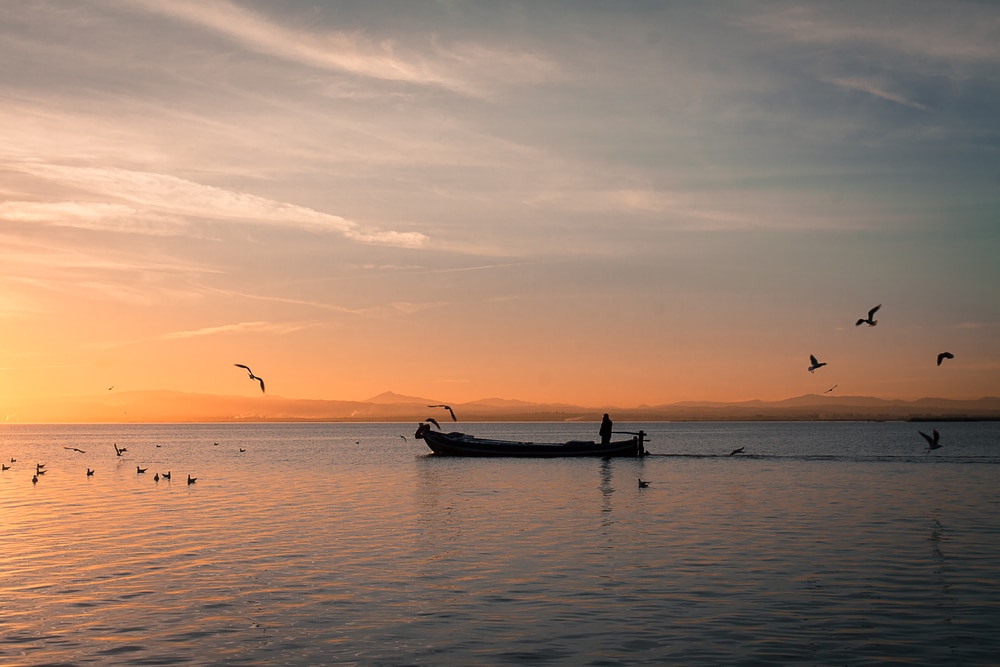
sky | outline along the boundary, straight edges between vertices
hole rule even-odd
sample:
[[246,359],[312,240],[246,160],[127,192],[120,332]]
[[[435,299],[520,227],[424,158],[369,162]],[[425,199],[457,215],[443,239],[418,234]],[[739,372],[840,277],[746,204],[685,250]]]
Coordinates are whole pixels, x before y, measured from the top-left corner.
[[[12,404],[115,391],[162,390],[249,397],[261,390],[235,363],[246,364],[267,381],[268,397],[362,400],[387,391],[457,403],[491,397],[595,406],[776,399],[822,392],[906,399],[1000,396],[1000,5],[988,2],[660,2],[439,0],[272,2],[241,0],[28,0],[0,5],[0,362],[0,412]],[[877,327],[854,325],[878,303]],[[809,374],[810,353],[828,365]],[[956,356],[938,367],[934,358],[946,349]]]

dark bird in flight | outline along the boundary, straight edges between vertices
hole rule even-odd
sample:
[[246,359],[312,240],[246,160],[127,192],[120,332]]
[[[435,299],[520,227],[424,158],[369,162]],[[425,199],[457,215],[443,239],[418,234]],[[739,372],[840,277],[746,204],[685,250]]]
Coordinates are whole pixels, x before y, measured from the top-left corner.
[[190,476],[190,473],[187,478],[187,484],[189,485],[195,483],[197,478],[194,478]]
[[252,370],[247,366],[243,364],[234,364],[234,366],[239,367],[245,369],[248,373],[250,379],[258,382],[260,386],[262,393],[265,393],[265,387],[263,379],[253,374]]
[[162,476],[165,479],[169,481],[171,478],[171,473],[169,470],[167,473],[163,473]]
[[127,451],[127,448],[118,448],[116,444],[117,443],[113,443],[116,453],[116,455],[120,457],[123,453]]
[[639,477],[638,482],[638,488],[646,488],[649,486],[650,482],[641,480]]
[[75,447],[70,447],[66,446],[68,447],[64,447],[64,449],[81,453],[87,453],[83,450]]
[[942,352],[937,355],[937,364],[939,367],[944,359],[953,359],[954,355],[949,352]]
[[857,320],[856,327],[866,323],[869,327],[873,327],[877,325],[878,321],[873,319],[874,315],[880,308],[881,304],[874,307],[868,311],[867,318],[862,318]]
[[928,442],[928,450],[934,450],[940,448],[941,446],[939,442],[940,436],[939,432],[935,428],[932,432],[933,435],[929,435],[921,431],[917,432]]
[[817,369],[828,364],[825,362],[819,362],[814,355],[810,355],[811,364],[808,368],[808,371],[811,373]]
[[435,426],[440,430],[440,426],[436,419],[432,418],[433,417],[429,417],[424,420],[430,423],[431,423]]
[[831,392],[839,386],[839,385],[836,384],[830,388],[823,393],[829,393]]
[[735,449],[730,452],[729,456],[732,456],[738,454],[744,453],[745,446],[742,446]]
[[403,435],[399,435],[399,437],[405,441],[408,439]]
[[94,470],[93,470],[88,467],[87,470],[86,474],[88,477],[94,475]]
[[114,387],[114,385],[113,385],[109,387],[108,386],[108,391],[111,391]]
[[138,465],[137,468],[137,474],[141,474],[145,473],[148,468],[140,468]]
[[427,407],[436,408],[442,408],[447,410],[450,414],[453,421],[458,421],[452,409],[449,405],[439,404],[441,405],[431,405]]

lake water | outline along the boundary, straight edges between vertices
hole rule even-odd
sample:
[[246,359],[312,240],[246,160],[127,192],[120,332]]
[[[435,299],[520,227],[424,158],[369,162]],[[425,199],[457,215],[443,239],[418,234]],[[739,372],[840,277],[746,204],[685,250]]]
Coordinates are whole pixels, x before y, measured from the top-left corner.
[[[0,665],[522,665],[782,665],[795,663],[834,665],[997,665],[1000,654],[1000,423],[617,423],[619,429],[648,431],[650,456],[640,459],[454,459],[435,457],[413,435],[416,424],[9,425],[0,427],[0,459],[11,468],[0,473]],[[470,434],[540,441],[596,438],[595,424],[456,424]],[[940,429],[942,447],[930,453],[917,430]],[[47,471],[32,484],[36,462]],[[152,478],[170,470],[171,480]]]

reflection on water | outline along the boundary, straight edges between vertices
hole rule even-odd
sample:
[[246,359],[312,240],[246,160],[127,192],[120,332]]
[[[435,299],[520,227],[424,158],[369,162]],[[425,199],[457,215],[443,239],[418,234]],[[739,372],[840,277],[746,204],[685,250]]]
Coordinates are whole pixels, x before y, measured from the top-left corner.
[[[429,456],[421,443],[399,438],[411,425],[14,426],[0,430],[0,460],[19,459],[0,475],[0,664],[430,664],[785,664],[994,663],[1000,644],[995,632],[1000,601],[1000,485],[1000,440],[996,424],[948,424],[948,447],[926,455],[911,424],[646,424],[655,456],[637,460],[446,459]],[[592,437],[586,424],[463,425],[482,436],[520,434],[534,440]],[[29,479],[35,463],[45,463],[47,472],[35,486]],[[169,470],[173,479],[154,482],[150,474]],[[727,457],[740,444],[749,456]],[[117,458],[111,443],[129,448]],[[640,491],[636,478],[652,481]]]

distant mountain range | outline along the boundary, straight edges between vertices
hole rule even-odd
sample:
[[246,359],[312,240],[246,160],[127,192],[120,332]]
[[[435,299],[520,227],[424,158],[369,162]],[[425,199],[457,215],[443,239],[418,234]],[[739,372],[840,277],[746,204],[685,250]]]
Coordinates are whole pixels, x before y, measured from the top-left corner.
[[[291,399],[267,395],[248,397],[209,395],[164,391],[116,392],[101,396],[65,398],[47,401],[42,405],[25,401],[0,406],[8,422],[209,422],[314,421],[390,422],[420,422],[432,417],[443,423],[451,420],[446,410],[427,407],[444,401],[386,392],[362,401]],[[451,405],[460,421],[599,421],[603,412],[608,412],[616,422],[645,421],[804,420],[913,420],[1000,419],[1000,397],[986,397],[975,400],[956,400],[933,398],[908,401],[856,396],[810,395],[777,401],[713,402],[681,402],[654,406],[593,408],[557,403],[534,403],[511,399],[491,398]]]

